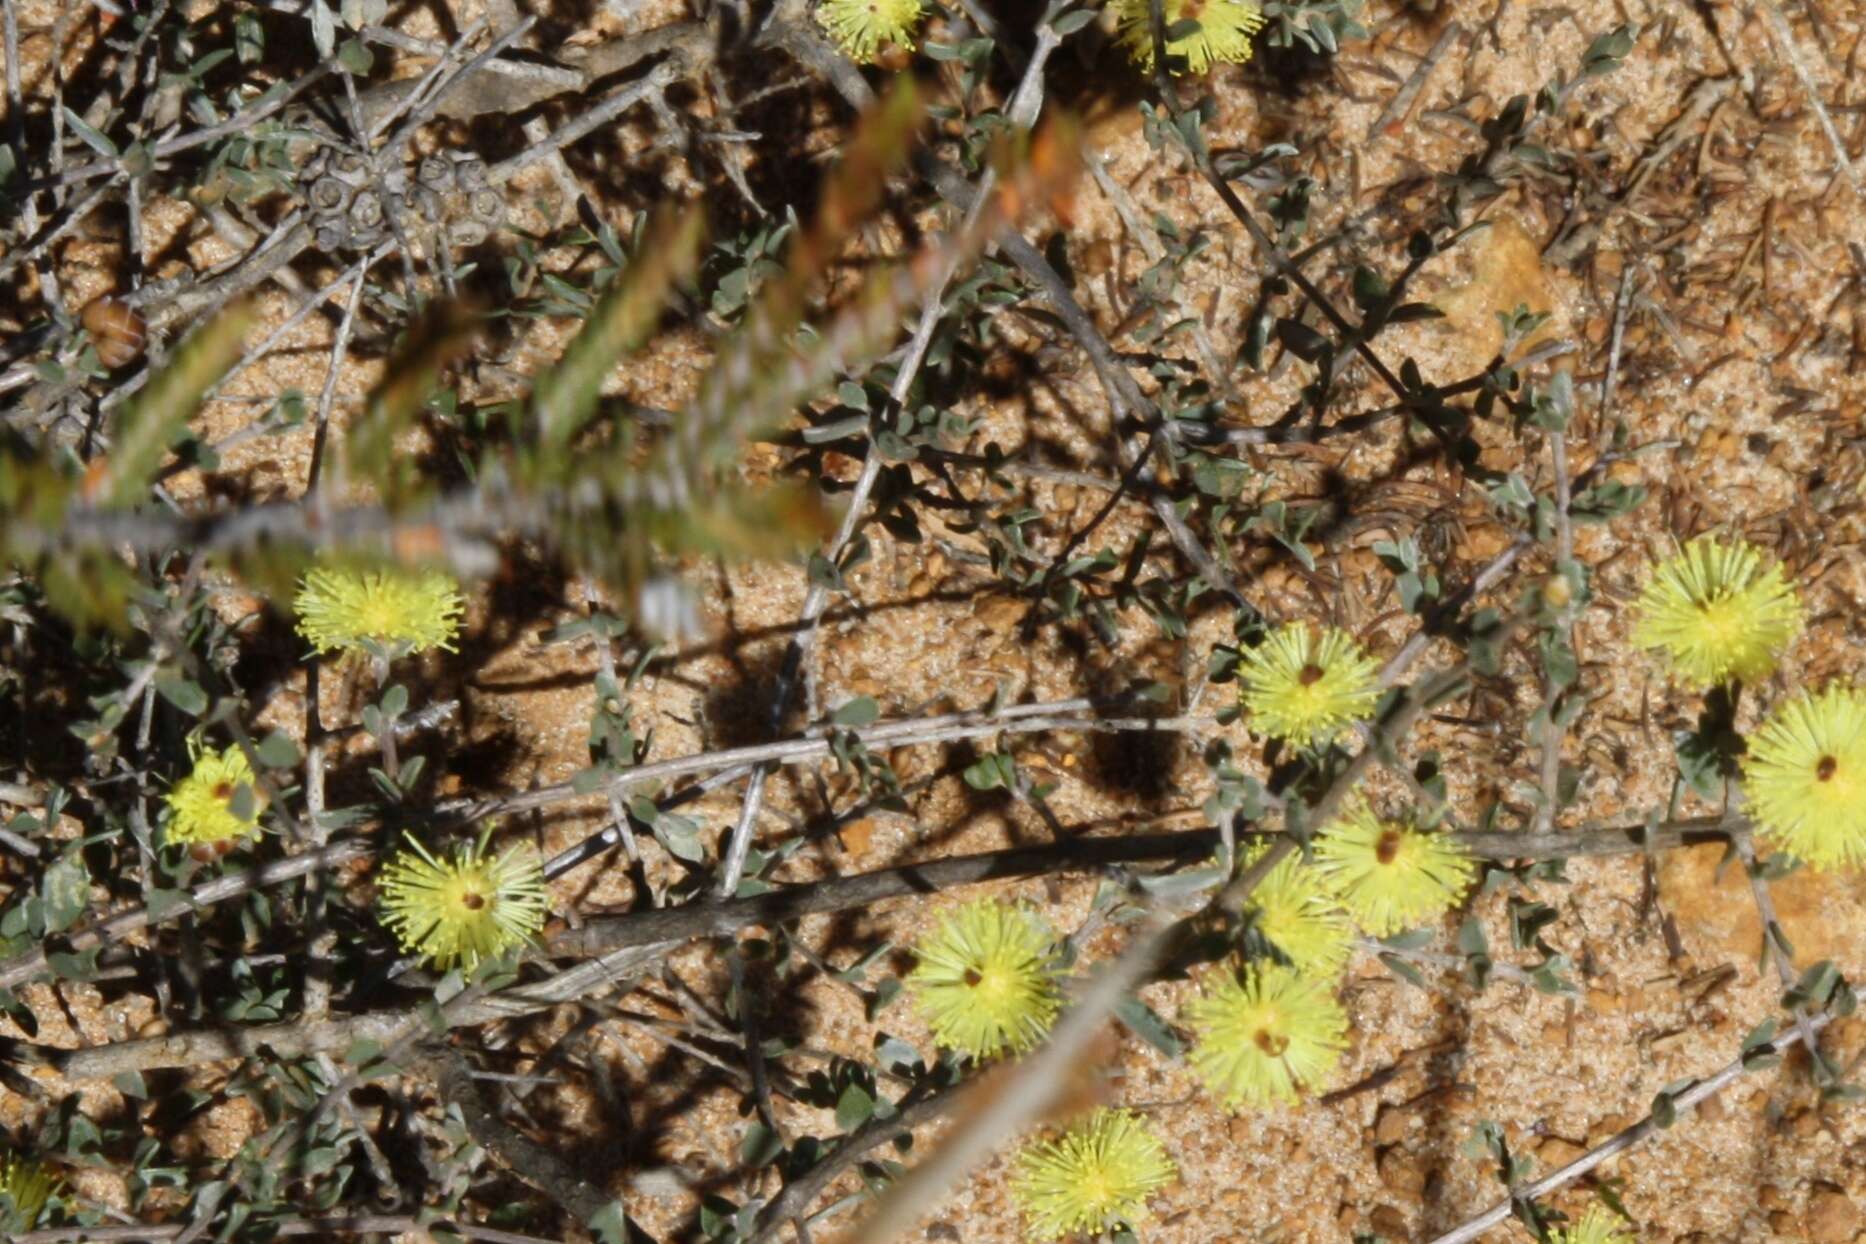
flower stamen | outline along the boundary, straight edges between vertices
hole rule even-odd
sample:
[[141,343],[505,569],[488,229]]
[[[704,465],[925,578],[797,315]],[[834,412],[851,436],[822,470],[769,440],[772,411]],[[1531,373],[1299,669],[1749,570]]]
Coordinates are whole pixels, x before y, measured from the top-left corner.
[[1030,1239],[1044,1241],[1067,1236],[1101,1236],[1121,1225],[1131,1226],[1146,1216],[1146,1200],[1174,1180],[1178,1174],[1162,1143],[1131,1110],[1098,1109],[1054,1140],[1032,1142],[1020,1152],[1011,1192],[1025,1215]]
[[1182,1015],[1197,1038],[1189,1059],[1196,1074],[1229,1110],[1296,1102],[1301,1089],[1315,1089],[1330,1074],[1346,1044],[1347,1021],[1329,982],[1306,976],[1285,965],[1258,962],[1239,970],[1217,969],[1204,979],[1200,995],[1187,1004]]
[[1707,535],[1689,542],[1678,555],[1659,563],[1636,605],[1635,643],[1644,648],[1662,650],[1681,681],[1702,688],[1737,680],[1753,682],[1774,671],[1780,654],[1802,630],[1802,606],[1780,563],[1765,566],[1759,549],[1739,539],[1727,544]]
[[[211,858],[232,849],[234,845],[259,833],[258,821],[266,802],[245,753],[236,746],[220,750],[202,747],[198,741],[189,743],[193,764],[189,774],[173,785],[166,798],[168,816],[164,830],[165,841],[173,844],[207,848],[196,858]],[[244,816],[235,814],[233,798],[241,786],[250,790],[253,796]]]
[[1834,685],[1814,694],[1804,692],[1781,704],[1749,738],[1743,766],[1742,786],[1752,820],[1771,842],[1816,868],[1848,867],[1866,862],[1866,698],[1866,689]]
[[1276,629],[1254,648],[1243,653],[1239,664],[1240,704],[1249,712],[1253,730],[1299,747],[1326,745],[1347,724],[1371,717],[1380,697],[1379,666],[1345,631],[1329,627],[1316,634],[1304,623],[1290,623]]
[[494,959],[526,943],[542,929],[548,904],[541,859],[534,845],[515,844],[493,858],[486,853],[491,831],[489,827],[475,843],[469,843],[445,860],[438,859],[414,839],[385,867],[379,887],[385,922],[405,950],[422,953],[443,972],[457,966],[471,972],[483,961]]
[[1033,913],[1013,905],[983,898],[954,909],[914,948],[918,962],[904,981],[938,1044],[976,1059],[1029,1049],[1047,1032],[1061,1006],[1057,944],[1052,933]]
[[1363,800],[1356,799],[1338,820],[1318,836],[1314,850],[1316,866],[1331,885],[1337,898],[1364,930],[1376,937],[1387,937],[1445,913],[1458,903],[1474,878],[1476,867],[1454,837],[1422,829],[1410,820],[1386,821],[1377,817]]

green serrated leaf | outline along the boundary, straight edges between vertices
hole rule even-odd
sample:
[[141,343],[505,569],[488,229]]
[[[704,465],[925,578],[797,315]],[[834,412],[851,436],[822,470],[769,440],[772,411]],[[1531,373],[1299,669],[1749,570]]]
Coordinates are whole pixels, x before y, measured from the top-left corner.
[[241,355],[244,338],[253,319],[249,308],[235,307],[223,312],[184,343],[172,361],[127,405],[117,422],[111,454],[87,476],[83,491],[85,498],[109,508],[134,504],[144,496],[171,441],[199,407],[202,395],[223,377]]
[[583,428],[596,405],[602,384],[620,360],[638,349],[660,317],[669,290],[694,272],[705,215],[695,208],[682,213],[664,212],[656,218],[636,259],[603,296],[558,363],[534,387],[532,404],[540,462],[548,466],[563,466],[570,442]]

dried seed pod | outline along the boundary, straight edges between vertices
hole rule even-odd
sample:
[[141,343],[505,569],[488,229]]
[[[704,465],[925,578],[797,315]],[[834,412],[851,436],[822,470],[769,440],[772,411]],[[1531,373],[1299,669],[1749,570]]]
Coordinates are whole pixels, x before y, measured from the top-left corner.
[[477,246],[484,242],[488,235],[487,227],[480,222],[466,217],[450,220],[447,229],[447,240],[454,246],[468,248]]
[[472,195],[470,209],[473,216],[491,227],[498,227],[504,223],[505,215],[505,203],[502,197],[492,190],[482,190]]
[[488,170],[483,161],[474,156],[456,157],[454,172],[459,188],[470,193],[488,187]]
[[318,178],[312,185],[308,197],[309,204],[316,210],[323,212],[329,212],[341,210],[350,194],[349,188],[341,181],[333,176],[326,175]]
[[318,223],[315,230],[315,239],[319,248],[326,252],[348,249],[350,244],[349,228],[342,217],[324,219]]
[[381,224],[383,217],[383,203],[375,192],[366,190],[358,194],[352,202],[349,213],[352,224],[358,229],[369,229]]
[[451,162],[440,156],[428,156],[421,160],[417,174],[417,181],[425,188],[436,193],[446,193],[452,188],[454,177]]
[[213,842],[199,842],[189,845],[189,855],[196,863],[209,863],[228,854],[234,849],[236,842],[232,838]]
[[92,339],[99,359],[106,367],[114,370],[140,357],[147,343],[146,321],[133,309],[116,297],[104,296],[91,301],[81,312],[81,323]]

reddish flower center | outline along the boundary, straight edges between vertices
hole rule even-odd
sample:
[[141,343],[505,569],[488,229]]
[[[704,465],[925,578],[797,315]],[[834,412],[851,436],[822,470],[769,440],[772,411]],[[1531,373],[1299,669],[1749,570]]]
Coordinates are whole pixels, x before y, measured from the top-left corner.
[[212,796],[222,802],[230,800],[233,790],[233,784],[223,780],[215,785],[212,789]]
[[1289,1041],[1286,1036],[1266,1028],[1260,1028],[1253,1035],[1254,1044],[1269,1057],[1280,1057],[1288,1047]]
[[1837,771],[1837,759],[1831,755],[1823,755],[1819,760],[1816,767],[1816,776],[1818,781],[1825,782],[1831,780]]
[[1298,682],[1304,686],[1311,686],[1320,680],[1324,675],[1324,669],[1312,663],[1304,665],[1298,675]]
[[969,987],[975,988],[981,984],[983,980],[982,974],[975,969],[971,968],[967,968],[963,974],[964,983]]
[[1382,833],[1375,846],[1375,857],[1381,865],[1389,865],[1393,863],[1399,851],[1401,836],[1397,830],[1389,829]]
[[472,891],[466,891],[461,897],[462,905],[469,910],[476,911],[483,908],[486,900],[482,895]]

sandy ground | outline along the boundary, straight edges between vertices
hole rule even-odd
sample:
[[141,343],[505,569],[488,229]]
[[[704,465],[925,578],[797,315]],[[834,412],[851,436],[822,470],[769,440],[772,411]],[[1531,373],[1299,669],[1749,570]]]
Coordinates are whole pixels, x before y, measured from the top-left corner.
[[[1216,148],[1296,142],[1318,183],[1312,238],[1343,228],[1329,286],[1357,259],[1386,267],[1435,198],[1429,178],[1479,145],[1470,124],[1576,62],[1594,35],[1629,19],[1645,27],[1624,69],[1588,84],[1543,140],[1591,156],[1590,177],[1514,191],[1484,209],[1491,228],[1426,268],[1419,287],[1449,318],[1384,335],[1378,349],[1443,382],[1479,371],[1496,344],[1495,312],[1521,303],[1552,314],[1546,338],[1572,340],[1580,410],[1575,469],[1590,465],[1621,421],[1632,444],[1657,448],[1611,468],[1653,494],[1630,518],[1577,533],[1597,593],[1575,636],[1590,699],[1565,753],[1583,775],[1572,824],[1638,822],[1670,792],[1671,739],[1699,710],[1627,645],[1625,612],[1651,554],[1698,530],[1728,526],[1779,552],[1806,593],[1812,625],[1778,676],[1746,701],[1745,722],[1784,690],[1859,670],[1866,559],[1859,558],[1866,318],[1866,200],[1843,176],[1760,10],[1743,5],[1452,3],[1428,11],[1374,8],[1369,40],[1291,86],[1256,66],[1217,73]],[[1182,1171],[1144,1233],[1155,1244],[1429,1239],[1497,1198],[1495,1169],[1463,1148],[1478,1120],[1491,1120],[1544,1172],[1640,1118],[1663,1086],[1722,1068],[1780,991],[1757,966],[1758,928],[1741,875],[1704,847],[1657,858],[1573,862],[1566,884],[1537,890],[1562,916],[1543,936],[1576,964],[1580,996],[1555,999],[1503,981],[1479,995],[1447,972],[1421,992],[1362,958],[1343,986],[1354,1039],[1328,1102],[1233,1119],[1211,1105],[1185,1070],[1129,1039],[1107,1069],[1107,1099],[1147,1111]],[[1020,603],[965,558],[983,547],[930,516],[919,547],[873,530],[874,555],[826,622],[814,684],[820,706],[870,694],[892,715],[1109,691],[1143,677],[1167,682],[1189,713],[1220,703],[1199,673],[1231,620],[1209,610],[1175,643],[1133,611],[1113,652],[1046,628],[1027,640]],[[1866,1225],[1866,1126],[1849,1104],[1823,1104],[1792,1067],[1743,1079],[1672,1130],[1604,1170],[1648,1241],[1855,1240]],[[1297,502],[1345,479],[1355,512],[1387,516],[1318,549],[1319,575],[1253,552],[1246,593],[1268,616],[1338,622],[1387,654],[1409,631],[1369,546],[1396,531],[1419,534],[1456,584],[1508,538],[1477,492],[1385,426],[1356,440],[1254,453],[1268,494]],[[564,780],[584,765],[595,658],[585,644],[544,646],[541,635],[577,613],[575,591],[553,582],[499,586],[476,605],[473,659],[431,665],[425,695],[462,700],[459,735],[422,744],[441,792],[511,790]],[[577,1084],[525,1099],[554,1146],[574,1154],[627,1140],[627,1164],[589,1163],[660,1238],[680,1238],[702,1180],[736,1200],[773,1188],[739,1174],[740,1092],[630,1027],[610,1026],[602,1043],[636,1117],[632,1138]],[[707,596],[709,638],[659,658],[630,701],[659,758],[748,741],[807,586],[797,565],[689,566]],[[916,748],[890,757],[909,788],[909,813],[864,815],[814,839],[776,875],[793,881],[1047,838],[1034,813],[964,786],[965,749]],[[1220,357],[1232,357],[1258,282],[1251,245],[1206,187],[1140,135],[1129,85],[1090,105],[1094,149],[1145,220],[1158,213],[1212,238],[1183,287]],[[1054,735],[1016,745],[1066,826],[1109,828],[1192,825],[1209,787],[1194,747]],[[1520,814],[1537,769],[1523,726],[1539,698],[1532,664],[1517,652],[1504,672],[1407,742],[1449,756],[1453,806],[1467,824],[1492,799]],[[1022,392],[966,408],[981,424],[972,442],[1112,475],[1106,403],[1074,359]],[[1118,346],[1128,287],[1149,262],[1112,201],[1085,181],[1067,243],[1083,300]],[[1801,965],[1831,957],[1851,976],[1865,968],[1866,881],[1799,874],[1773,887]],[[1848,150],[1859,153],[1866,80],[1857,63],[1866,10],[1813,0],[1790,13],[1795,36]],[[904,1004],[869,1022],[850,988],[812,973],[787,995],[782,1020],[812,1050],[862,1058],[884,1030],[928,1049],[927,1032]],[[37,986],[27,992],[48,1043],[77,1045],[157,1030],[147,1000]],[[976,1173],[926,1227],[925,1239],[1016,1240],[1003,1156]],[[800,939],[840,966],[883,938],[902,946],[924,927],[932,904],[896,901],[849,919],[804,921]],[[848,781],[828,767],[774,777],[763,831],[772,841],[849,804]],[[694,391],[705,343],[681,336],[660,343],[616,384],[638,400],[673,407]],[[279,357],[249,372],[235,393],[317,392],[331,321],[314,316]],[[255,441],[228,453],[221,474],[287,492],[303,485],[309,435]],[[1268,422],[1291,401],[1307,370],[1291,361],[1270,379],[1239,372],[1233,422]],[[557,882],[556,900],[588,914],[631,902],[628,880],[606,859]],[[1024,483],[1049,548],[1100,504],[1091,489]],[[1639,188],[1617,198],[1596,245],[1559,264],[1547,257],[1584,195],[1594,214],[1656,150]],[[1071,929],[1086,915],[1094,881],[1071,879],[999,886]],[[108,238],[76,241],[60,255],[73,306],[107,286],[114,252]],[[231,1151],[254,1117],[232,1101],[192,1128],[203,1158]],[[601,824],[592,804],[518,825],[554,851]],[[538,323],[500,361],[521,376],[554,357],[568,326]],[[672,970],[702,997],[718,997],[725,969],[710,947],[675,956]],[[1375,119],[1452,22],[1447,50],[1404,117]],[[1482,429],[1487,461],[1548,479],[1502,427]],[[1129,503],[1102,525],[1094,545],[1122,550],[1149,518]],[[1626,337],[1613,408],[1598,405],[1616,310]],[[150,215],[163,242],[199,231],[192,208],[171,202]],[[1724,79],[1723,101],[1668,136],[1699,84]],[[264,724],[297,728],[302,682],[281,685]],[[1494,948],[1510,945],[1503,893],[1476,902]],[[254,408],[222,403],[199,426],[211,440],[239,428]],[[798,1132],[833,1133],[831,1116],[780,1102],[781,1121]],[[380,366],[366,357],[340,378],[341,419]],[[688,807],[711,830],[731,822],[736,792]],[[1844,1063],[1866,1044],[1866,1029],[1844,1021],[1829,1040]],[[679,1014],[659,985],[624,1003],[647,1016]],[[1166,981],[1145,996],[1170,1018],[1189,986]],[[1004,351],[1028,364],[1036,342],[1010,322]],[[186,245],[196,264],[233,253],[210,236]],[[48,4],[21,4],[23,28],[49,26]],[[623,234],[639,203],[603,203]],[[561,1025],[537,1024],[519,1046],[539,1049]],[[87,1107],[113,1109],[113,1089],[89,1085]],[[10,1098],[0,1113],[14,1127],[33,1112]],[[1578,1213],[1589,1193],[1571,1188],[1554,1202]],[[414,9],[407,28],[431,35],[433,14]],[[639,149],[643,134],[623,126],[616,150]],[[351,711],[327,691],[326,721]],[[1381,395],[1360,375],[1361,409]],[[1247,755],[1248,735],[1218,730]]]

